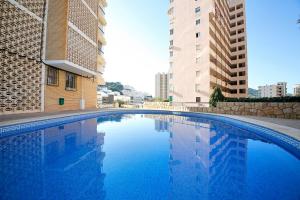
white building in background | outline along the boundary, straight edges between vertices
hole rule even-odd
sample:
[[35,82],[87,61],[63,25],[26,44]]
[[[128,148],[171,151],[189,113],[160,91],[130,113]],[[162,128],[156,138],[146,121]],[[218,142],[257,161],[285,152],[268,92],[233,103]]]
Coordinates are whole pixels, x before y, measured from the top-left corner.
[[294,88],[294,96],[300,96],[300,84],[296,84]]
[[282,97],[287,96],[287,83],[285,82],[278,82],[277,84],[261,86],[257,87],[259,88],[259,96],[262,97]]
[[131,101],[131,97],[122,95],[116,95],[118,96],[114,96],[114,101],[122,101],[127,103]]
[[139,104],[143,103],[145,99],[149,99],[151,96],[150,94],[143,92],[137,91],[134,87],[126,85],[124,85],[124,89],[122,91],[123,95],[128,96],[131,98],[131,103],[135,104]]
[[164,100],[168,99],[168,91],[169,79],[169,75],[166,73],[157,73],[155,76],[155,98],[158,98]]

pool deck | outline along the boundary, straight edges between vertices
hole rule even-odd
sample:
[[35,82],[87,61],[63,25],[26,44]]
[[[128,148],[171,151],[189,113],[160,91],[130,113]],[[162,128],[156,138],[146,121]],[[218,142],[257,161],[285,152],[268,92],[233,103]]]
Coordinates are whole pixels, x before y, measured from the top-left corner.
[[[230,118],[239,120],[262,126],[285,134],[297,139],[300,142],[300,120],[288,119],[270,118],[266,117],[248,116],[225,115],[219,114],[212,114],[214,115],[224,116]],[[71,116],[83,114],[90,114],[104,111],[108,111],[113,110],[115,111],[119,109],[107,109],[97,110],[92,110],[78,111],[68,111],[48,113],[30,113],[18,114],[4,115],[0,115],[0,126],[12,125],[21,123],[25,123],[40,120],[44,120]],[[127,109],[121,109],[124,110],[129,110]],[[213,113],[206,113],[211,114]]]

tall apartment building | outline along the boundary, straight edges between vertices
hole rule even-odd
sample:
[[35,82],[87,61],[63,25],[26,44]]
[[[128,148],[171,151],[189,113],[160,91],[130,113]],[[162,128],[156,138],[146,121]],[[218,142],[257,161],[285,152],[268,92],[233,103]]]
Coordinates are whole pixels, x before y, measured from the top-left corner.
[[245,0],[203,0],[199,1],[191,0],[182,1],[178,0],[170,0],[170,7],[168,12],[170,20],[170,78],[170,96],[177,102],[208,102],[210,94],[216,86],[220,87],[225,97],[247,97],[248,81],[247,48],[246,22],[245,9]]
[[165,100],[168,99],[168,93],[169,79],[169,75],[166,73],[157,73],[155,77],[155,97],[158,98]]
[[259,91],[259,96],[262,97],[282,97],[287,95],[287,83],[285,82],[278,82],[277,84],[261,86],[258,87]]
[[96,108],[97,95],[96,90],[97,85],[105,83],[102,76],[105,63],[103,56],[102,46],[105,45],[103,27],[106,23],[103,10],[106,5],[106,0],[38,0],[34,1],[18,0],[0,0],[0,58],[1,56],[0,65],[1,82],[0,97],[0,114],[20,113],[29,112],[44,112],[91,108]]
[[294,96],[300,96],[300,84],[296,84],[294,88]]

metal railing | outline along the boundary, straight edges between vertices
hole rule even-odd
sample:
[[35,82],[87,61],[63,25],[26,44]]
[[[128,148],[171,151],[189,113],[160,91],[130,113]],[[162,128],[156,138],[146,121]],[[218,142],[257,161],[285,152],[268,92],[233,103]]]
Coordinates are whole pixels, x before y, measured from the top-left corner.
[[103,28],[99,26],[100,27],[98,27],[100,31],[104,34],[104,32]]
[[98,49],[98,53],[99,55],[103,55],[104,53],[102,49]]
[[103,8],[99,5],[99,7],[98,5],[100,12],[103,14],[101,15],[105,15],[105,12]]

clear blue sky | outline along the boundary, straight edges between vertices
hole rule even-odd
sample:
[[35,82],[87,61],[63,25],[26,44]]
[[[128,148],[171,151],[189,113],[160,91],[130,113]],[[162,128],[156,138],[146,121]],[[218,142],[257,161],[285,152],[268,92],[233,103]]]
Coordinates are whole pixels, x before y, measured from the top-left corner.
[[[154,94],[154,75],[158,72],[166,72],[168,68],[169,23],[167,13],[169,0],[108,0],[108,6],[106,10],[108,23],[106,30],[107,45],[105,49],[105,56],[107,61],[105,77],[106,81],[119,81],[125,84],[129,84],[143,91]],[[248,48],[249,80],[249,86],[256,89],[258,85],[271,84],[280,81],[284,81],[288,82],[288,88],[291,93],[293,85],[300,82],[300,25],[295,24],[300,15],[300,0],[247,0],[247,5],[246,9],[247,15]]]

